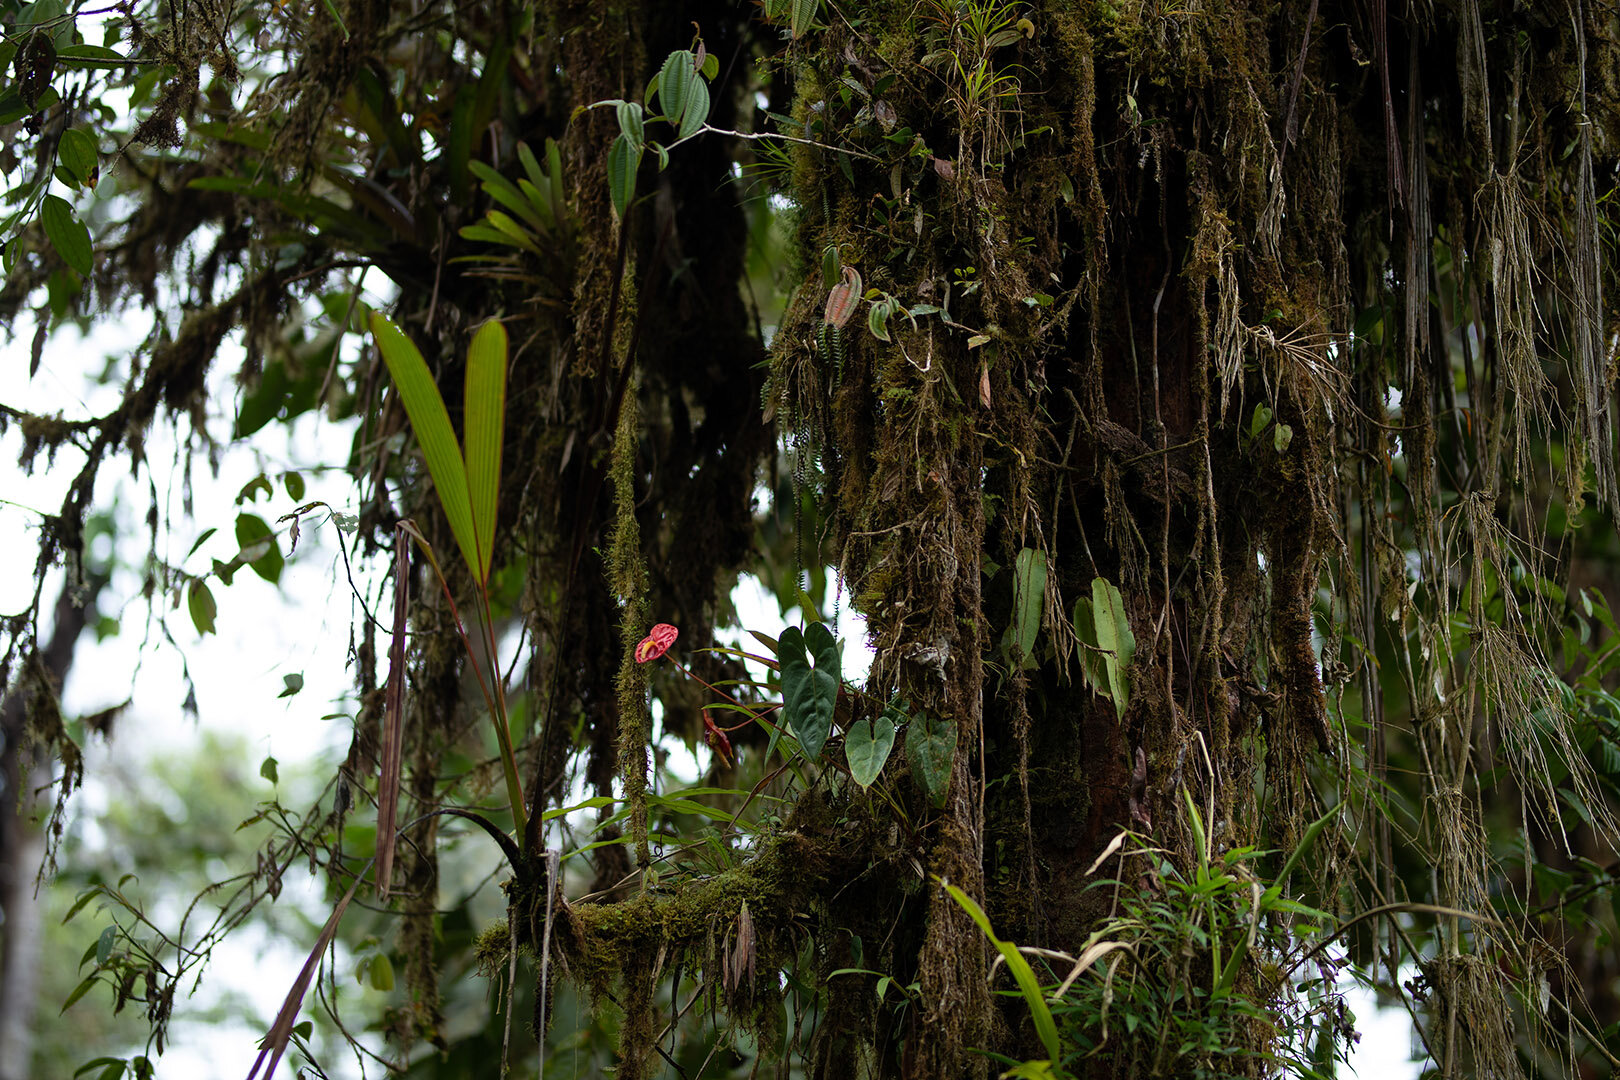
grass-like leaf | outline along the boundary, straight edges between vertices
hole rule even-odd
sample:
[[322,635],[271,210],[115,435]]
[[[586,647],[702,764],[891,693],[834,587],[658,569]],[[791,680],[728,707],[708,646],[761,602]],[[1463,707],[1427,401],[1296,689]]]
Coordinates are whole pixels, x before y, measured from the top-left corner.
[[480,582],[487,582],[490,573],[495,531],[504,433],[508,339],[502,323],[493,319],[484,323],[474,335],[467,359],[465,391],[465,463],[472,523],[478,561],[471,563]]
[[470,503],[465,465],[445,405],[427,365],[411,339],[381,313],[371,314],[371,328],[398,391],[425,458],[447,520],[467,565],[476,572],[480,564]]
[[943,884],[948,893],[969,915],[999,953],[1012,973],[1022,995],[1030,1009],[1036,1030],[1052,1062],[1060,1062],[1060,1048],[1056,1025],[1031,966],[1015,944],[1003,941],[995,935],[987,915],[977,903],[957,886]]

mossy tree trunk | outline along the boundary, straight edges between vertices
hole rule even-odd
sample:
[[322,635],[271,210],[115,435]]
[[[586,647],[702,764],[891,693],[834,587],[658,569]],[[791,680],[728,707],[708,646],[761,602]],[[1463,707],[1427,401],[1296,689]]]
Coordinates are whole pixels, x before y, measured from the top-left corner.
[[[1287,204],[1277,58],[1304,27],[1266,6],[1168,14],[1048,5],[867,5],[855,20],[839,17],[795,50],[799,114],[824,141],[910,150],[877,163],[813,149],[796,151],[801,243],[812,256],[831,248],[872,287],[924,312],[887,318],[888,343],[852,323],[833,356],[815,344],[823,292],[807,286],[787,318],[775,368],[787,413],[818,436],[824,497],[856,606],[867,616],[876,653],[870,689],[950,719],[959,734],[950,796],[940,814],[917,803],[926,869],[984,901],[1003,937],[1078,953],[1106,911],[1087,869],[1123,827],[1190,858],[1179,792],[1214,801],[1224,844],[1290,840],[1317,804],[1307,765],[1329,741],[1309,615],[1334,508],[1331,419],[1309,367],[1331,367],[1326,334],[1346,314],[1341,230],[1316,231],[1342,208]],[[906,911],[921,922],[915,941],[920,1004],[901,1072],[951,1078],[985,1068],[968,1047],[1034,1048],[1007,1022],[992,1039],[983,937],[941,889]],[[1087,685],[1072,613],[1100,577],[1120,590],[1137,644],[1125,710]],[[1023,663],[1009,637],[1022,552],[1046,568],[1036,657]],[[1319,170],[1323,141],[1342,137],[1321,96],[1312,91],[1295,159]],[[1231,335],[1270,319],[1313,343],[1298,354],[1263,354]],[[1240,410],[1263,400],[1294,435],[1286,445],[1237,437]],[[1271,780],[1265,799],[1253,798],[1259,745]]]
[[[1368,705],[1365,747],[1327,709],[1322,663],[1341,681],[1349,659],[1376,698],[1375,650],[1407,646],[1372,623],[1375,606],[1420,638],[1423,618],[1373,595],[1406,576],[1401,550],[1441,562],[1437,515],[1451,498],[1440,454],[1478,461],[1459,487],[1498,493],[1536,468],[1530,441],[1563,411],[1584,464],[1564,479],[1570,499],[1613,497],[1613,468],[1601,295],[1613,262],[1597,248],[1592,130],[1612,114],[1612,71],[1589,57],[1613,10],[1513,13],[1487,5],[1065,4],[866,4],[839,9],[786,52],[796,79],[796,119],[815,140],[872,156],[795,146],[793,190],[808,273],[776,344],[773,394],[820,468],[815,477],[838,559],[876,649],[869,691],[950,720],[957,730],[955,773],[942,811],[914,802],[918,863],[985,902],[1003,937],[1078,953],[1110,909],[1090,870],[1121,828],[1149,837],[1187,874],[1197,862],[1184,791],[1227,852],[1249,844],[1291,850],[1329,803],[1347,759],[1385,775],[1383,716]],[[888,908],[902,925],[887,969],[921,986],[894,1069],[907,1076],[955,1077],[985,1068],[968,1046],[1037,1053],[1018,1005],[996,1020],[982,991],[983,939],[932,883],[924,901]],[[1136,645],[1126,709],[1087,686],[1074,612],[1098,578],[1120,589]],[[1541,374],[1525,311],[1551,312],[1521,259],[1531,248],[1569,253],[1546,277],[1577,300],[1560,310],[1556,385]],[[829,339],[822,307],[833,250],[877,299],[898,298],[879,334],[858,318]],[[1315,894],[1331,907],[1400,893],[1386,829],[1367,879],[1319,875]],[[1022,664],[1012,637],[1022,554],[1047,567],[1035,662]],[[1435,790],[1452,794],[1476,743],[1418,730]],[[1446,823],[1437,832],[1445,878],[1432,900],[1477,908],[1484,900]],[[1443,684],[1476,680],[1459,656],[1413,679],[1413,714],[1447,712]],[[1440,424],[1465,374],[1484,434],[1460,447]],[[1448,319],[1495,329],[1476,385],[1470,343],[1449,338]],[[1450,987],[1452,1016],[1509,989],[1500,977]],[[1524,202],[1491,202],[1532,183],[1557,209],[1531,226]],[[1165,1060],[1126,1040],[1104,1059],[1125,1072]],[[1479,1020],[1475,1062],[1505,1053],[1501,1027]],[[1578,168],[1549,172],[1553,130],[1573,139]],[[1468,544],[1486,560],[1501,557],[1490,527],[1468,525]],[[1389,441],[1390,386],[1405,394],[1401,445]],[[1431,291],[1472,289],[1469,311],[1431,299]],[[1465,261],[1492,252],[1485,297]],[[1399,464],[1409,489],[1393,501],[1383,478]],[[1248,1050],[1268,1052],[1276,1033],[1248,1028]],[[1317,866],[1350,857],[1330,832]],[[1260,1010],[1278,1005],[1263,980],[1247,983]],[[875,921],[831,905],[832,926]],[[1478,805],[1451,801],[1456,821],[1477,821]],[[874,1023],[855,1005],[827,1020]],[[1456,601],[1440,587],[1430,617]]]
[[[994,1053],[1045,1057],[1022,1005],[991,994],[989,944],[945,882],[984,906],[1001,938],[1076,954],[1125,903],[1169,903],[1168,880],[1250,846],[1291,851],[1330,802],[1357,828],[1317,840],[1315,879],[1278,882],[1333,914],[1406,899],[1480,911],[1494,895],[1479,779],[1496,764],[1549,813],[1519,822],[1531,847],[1557,832],[1558,799],[1575,790],[1595,838],[1613,835],[1537,637],[1564,614],[1503,584],[1568,576],[1544,547],[1554,503],[1568,522],[1614,503],[1610,206],[1620,137],[1616,13],[1608,3],[900,0],[790,5],[774,24],[727,0],[559,2],[521,9],[464,3],[426,32],[401,6],[338,2],[347,19],[289,24],[288,70],[231,115],[234,135],[131,181],[141,203],[96,263],[105,304],[152,302],[163,262],[207,226],[211,238],[179,327],[160,319],[115,413],[75,424],[19,413],[26,464],[80,441],[89,461],[43,535],[39,574],[78,549],[98,467],[123,447],[137,460],[159,406],[206,428],[206,371],[226,333],[245,323],[244,406],[367,416],[351,467],[366,487],[360,534],[384,552],[399,517],[414,517],[441,552],[454,546],[430,488],[389,453],[405,422],[369,353],[337,390],[283,332],[299,290],[324,281],[353,310],[351,265],[381,268],[398,288],[393,315],[426,355],[456,416],[467,330],[498,315],[514,327],[496,570],[522,572],[496,606],[528,628],[525,884],[543,881],[542,812],[565,801],[574,764],[593,794],[630,802],[628,844],[597,848],[590,897],[562,906],[555,942],[574,975],[623,1005],[620,1077],[653,1072],[657,980],[702,968],[713,1006],[752,1028],[762,1058],[805,1052],[816,1076],[983,1077]],[[724,871],[657,890],[650,869],[648,682],[662,701],[664,732],[701,739],[704,697],[632,655],[650,620],[679,624],[686,651],[711,645],[733,581],[756,555],[755,488],[774,465],[773,421],[790,446],[798,550],[835,562],[875,650],[866,692],[839,698],[839,732],[883,705],[953,735],[948,784],[932,798],[897,749],[875,795],[843,781],[836,738],[780,821]],[[1420,948],[1442,1028],[1426,1036],[1445,1069],[1513,1065],[1504,1001],[1548,972],[1523,961],[1533,930],[1462,929],[1455,915]],[[1113,1035],[1081,1068],[1105,1076],[1271,1068],[1287,974],[1275,954],[1216,973],[1211,950],[1171,949],[1178,987],[1220,985],[1249,1011],[1185,1055],[1148,1027]],[[693,21],[716,64],[710,124],[792,136],[782,157],[717,131],[641,162],[635,199],[618,215],[608,194],[616,99],[638,100],[666,54],[693,45]],[[418,583],[408,789],[422,811],[469,794],[440,782],[440,765],[479,722],[437,587]],[[559,142],[565,194],[542,238],[496,266],[488,243],[460,233],[486,210],[466,161],[511,171],[517,147]],[[741,291],[750,219],[730,183],[740,165],[774,166],[795,234],[792,295],[771,341]],[[402,856],[411,1006],[395,1014],[399,1036],[440,1038],[433,946],[436,870],[430,821]],[[134,136],[168,143],[225,33],[207,13],[133,45],[181,72]],[[317,161],[349,154],[388,200],[356,198],[341,223],[306,198]],[[376,759],[381,699],[372,625],[356,651],[363,705],[345,775],[361,784]],[[0,299],[9,318],[63,266],[47,249],[27,251]],[[1418,818],[1399,860],[1382,796],[1402,753]],[[807,1046],[784,1030],[778,971],[793,968],[818,1020]],[[827,325],[829,288],[857,272],[866,291],[848,324]],[[301,405],[256,402],[271,374],[307,383]],[[1393,932],[1355,942],[1401,982]],[[1098,859],[1126,829],[1161,858]],[[159,568],[147,591],[178,594],[203,579]],[[13,632],[0,670],[37,653],[27,629]],[[840,969],[882,970],[906,991],[878,1001],[872,980]],[[533,936],[540,897],[520,891],[519,936]],[[701,652],[693,667],[712,682],[742,670]],[[718,944],[748,938],[745,981]],[[267,262],[255,235],[300,236]],[[1282,859],[1240,856],[1245,872],[1280,873]],[[1128,666],[1099,630],[1136,642]]]

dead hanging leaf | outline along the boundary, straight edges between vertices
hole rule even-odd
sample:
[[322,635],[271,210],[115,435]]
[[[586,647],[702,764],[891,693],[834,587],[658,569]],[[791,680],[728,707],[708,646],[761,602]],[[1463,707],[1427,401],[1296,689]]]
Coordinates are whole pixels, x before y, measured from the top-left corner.
[[338,902],[288,993],[270,1029],[262,1042],[248,1080],[258,1080],[261,1067],[269,1056],[268,1067],[263,1074],[263,1080],[269,1080],[286,1049],[304,998],[324,952],[331,942],[348,905],[352,900],[363,878],[361,874],[356,876],[342,899]]
[[1135,753],[1135,764],[1133,772],[1129,797],[1129,810],[1133,824],[1138,825],[1145,831],[1152,831],[1151,809],[1147,784],[1147,764],[1143,748],[1138,746]]
[[44,345],[48,336],[49,322],[49,313],[43,313],[38,316],[35,334],[31,346],[29,372],[30,380],[36,375],[41,363]]
[[942,179],[948,181],[954,179],[954,164],[948,160],[935,157],[931,159],[931,163],[937,175]]
[[1129,833],[1122,829],[1110,842],[1103,851],[1094,861],[1086,872],[1086,876],[1094,874],[1100,866],[1120,849]]
[[992,407],[992,398],[988,364],[982,364],[979,385],[979,397],[982,407],[988,410]]
[[1125,950],[1135,955],[1135,950],[1133,946],[1123,941],[1097,941],[1083,951],[1064,980],[1054,992],[1049,996],[1049,1000],[1054,1003],[1058,1002],[1078,978],[1098,960],[1116,950]]
[[705,728],[704,737],[706,743],[714,753],[718,755],[727,768],[732,767],[732,757],[733,753],[730,741],[724,730],[714,723],[708,711],[703,710],[703,719]]
[[19,96],[31,111],[50,84],[56,66],[57,54],[50,30],[37,29],[17,56],[14,67],[17,78],[16,86]]
[[756,972],[756,943],[753,922],[745,899],[740,907],[737,932],[733,947],[726,961],[724,974],[727,992],[733,993],[741,982],[745,970],[748,978],[748,986],[752,986]]

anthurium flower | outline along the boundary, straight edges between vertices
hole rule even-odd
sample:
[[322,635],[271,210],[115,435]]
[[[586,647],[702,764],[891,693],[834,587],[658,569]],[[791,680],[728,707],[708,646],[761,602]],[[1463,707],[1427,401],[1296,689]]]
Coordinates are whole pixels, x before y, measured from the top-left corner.
[[675,641],[679,633],[678,628],[670,624],[662,623],[653,626],[648,636],[637,645],[635,652],[635,658],[638,663],[645,663],[663,656]]

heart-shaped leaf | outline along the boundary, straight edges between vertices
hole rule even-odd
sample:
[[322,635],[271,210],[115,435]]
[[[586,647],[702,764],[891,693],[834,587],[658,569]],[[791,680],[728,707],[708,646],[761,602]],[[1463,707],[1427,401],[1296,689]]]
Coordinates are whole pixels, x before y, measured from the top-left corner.
[[807,760],[814,761],[818,758],[829,734],[840,681],[840,660],[836,640],[826,626],[818,622],[801,631],[795,627],[786,628],[778,640],[785,717],[799,740]]
[[948,790],[957,739],[956,726],[947,719],[918,715],[912,719],[907,733],[906,752],[914,775],[936,808],[943,808]]
[[874,720],[861,720],[852,725],[845,737],[845,751],[852,778],[864,789],[870,786],[878,777],[892,750],[897,727],[888,710]]

